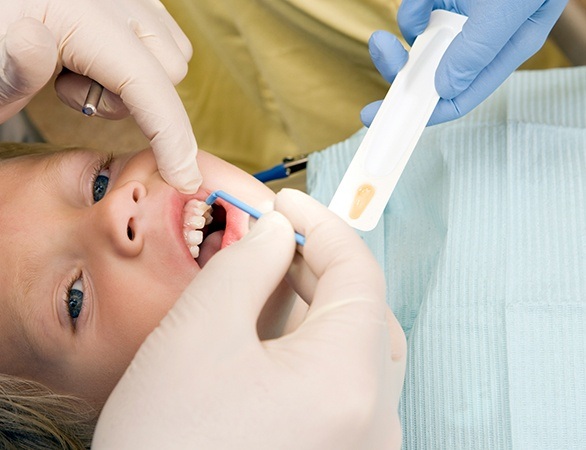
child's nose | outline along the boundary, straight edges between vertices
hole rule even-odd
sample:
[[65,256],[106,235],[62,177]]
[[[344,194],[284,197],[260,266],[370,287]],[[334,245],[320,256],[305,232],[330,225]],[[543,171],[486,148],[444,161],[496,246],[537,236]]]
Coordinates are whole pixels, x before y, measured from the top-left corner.
[[144,209],[142,203],[146,196],[146,187],[138,181],[130,181],[125,184],[109,192],[102,200],[95,205],[99,211],[98,216],[94,218],[102,228],[101,233],[111,244],[115,251],[125,256],[136,256],[141,252],[144,244],[144,219],[143,215]]

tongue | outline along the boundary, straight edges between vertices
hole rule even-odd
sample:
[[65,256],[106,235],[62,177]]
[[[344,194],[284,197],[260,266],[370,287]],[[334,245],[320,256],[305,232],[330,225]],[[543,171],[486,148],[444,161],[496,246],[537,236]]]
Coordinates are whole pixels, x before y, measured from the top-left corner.
[[205,240],[200,244],[200,253],[197,259],[199,266],[203,268],[207,263],[212,256],[220,250],[224,233],[222,229],[207,236]]

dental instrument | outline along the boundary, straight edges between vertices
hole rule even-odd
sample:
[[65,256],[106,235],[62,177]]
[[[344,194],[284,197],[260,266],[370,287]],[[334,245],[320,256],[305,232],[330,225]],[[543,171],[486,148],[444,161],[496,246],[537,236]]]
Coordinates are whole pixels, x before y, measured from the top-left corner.
[[276,165],[266,170],[252,174],[255,178],[264,183],[275,180],[286,178],[292,174],[306,168],[308,159],[308,154],[302,154],[292,157],[287,157],[283,158],[282,163]]
[[[216,190],[209,195],[205,201],[206,204],[211,206],[219,197],[224,200],[245,212],[254,218],[258,220],[262,214],[257,210],[238,199],[227,193],[221,190]],[[299,233],[295,232],[295,239],[298,244],[303,246],[305,243],[305,237]]]
[[97,112],[97,108],[101,98],[103,91],[103,86],[96,81],[92,80],[83,106],[81,110],[83,114],[90,117],[95,115]]
[[370,231],[376,226],[405,167],[425,127],[439,100],[434,81],[437,68],[443,55],[455,36],[459,34],[467,17],[455,13],[442,10],[432,11],[428,27],[415,41],[409,53],[409,59],[396,77],[372,123],[350,164],[328,207],[353,227],[365,231]]

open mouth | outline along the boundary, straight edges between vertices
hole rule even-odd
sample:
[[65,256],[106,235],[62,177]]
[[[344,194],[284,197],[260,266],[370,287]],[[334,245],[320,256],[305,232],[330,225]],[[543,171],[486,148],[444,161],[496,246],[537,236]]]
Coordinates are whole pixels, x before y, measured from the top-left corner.
[[[239,231],[239,227],[235,225],[238,221],[227,212],[227,206],[217,202],[210,206],[201,200],[192,199],[185,204],[183,212],[183,235],[187,246],[191,255],[201,268],[204,266],[210,258],[220,250],[235,241],[241,238],[244,232]],[[231,222],[235,222],[231,227]]]

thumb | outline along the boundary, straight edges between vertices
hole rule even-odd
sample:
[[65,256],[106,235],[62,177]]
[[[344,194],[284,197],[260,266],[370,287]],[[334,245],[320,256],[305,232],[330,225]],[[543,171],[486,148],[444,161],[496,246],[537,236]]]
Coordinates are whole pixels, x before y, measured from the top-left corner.
[[386,81],[392,83],[400,70],[406,63],[408,59],[408,53],[398,39],[392,34],[383,30],[380,30],[373,33],[369,40],[369,52],[372,60],[378,70]]
[[196,322],[200,331],[209,339],[211,335],[218,334],[224,341],[228,335],[239,338],[243,335],[256,335],[256,323],[261,310],[269,297],[283,279],[291,264],[296,247],[293,228],[284,216],[276,212],[269,212],[262,216],[244,238],[219,252],[211,258],[204,268],[189,285],[171,312],[170,319],[176,328],[178,320],[188,324],[190,329],[194,329],[193,323]]
[[29,18],[25,18],[10,25],[6,33],[0,40],[0,123],[15,114],[26,105],[31,98],[49,81],[57,66],[57,50],[55,39],[49,30],[39,21]]

